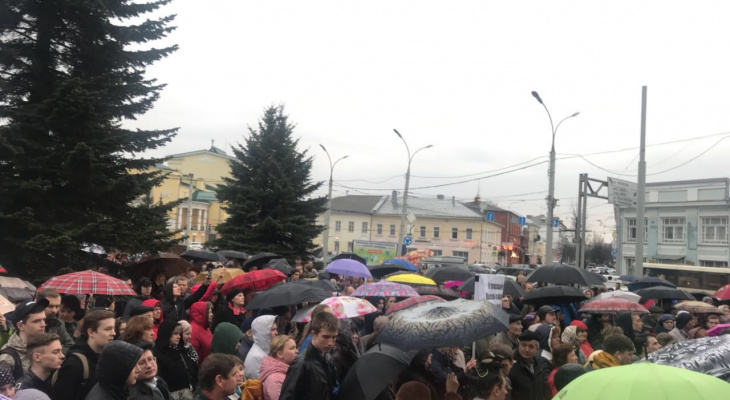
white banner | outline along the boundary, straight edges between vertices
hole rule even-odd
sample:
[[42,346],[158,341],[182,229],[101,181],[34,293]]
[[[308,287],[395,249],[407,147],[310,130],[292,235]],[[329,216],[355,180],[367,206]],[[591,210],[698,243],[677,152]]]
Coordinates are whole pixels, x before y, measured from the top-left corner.
[[501,305],[501,300],[503,295],[505,275],[480,274],[475,274],[475,293],[474,300],[481,301],[486,300],[496,305]]

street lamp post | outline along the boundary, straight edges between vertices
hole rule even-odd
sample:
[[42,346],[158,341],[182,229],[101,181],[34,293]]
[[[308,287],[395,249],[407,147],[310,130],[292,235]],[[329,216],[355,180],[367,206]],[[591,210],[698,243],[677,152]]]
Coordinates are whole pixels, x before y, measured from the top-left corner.
[[326,148],[321,144],[319,145],[323,150],[327,156],[329,161],[330,167],[330,172],[328,190],[328,195],[327,210],[325,216],[325,228],[323,234],[323,244],[322,248],[323,252],[323,262],[327,263],[326,262],[326,258],[328,254],[328,250],[329,232],[330,225],[331,207],[333,180],[333,171],[336,164],[340,161],[349,157],[350,156],[346,155],[338,159],[333,163],[331,158]]
[[553,250],[552,246],[553,242],[553,228],[554,208],[557,202],[554,197],[555,175],[555,137],[560,124],[569,118],[571,118],[579,115],[579,111],[569,116],[564,118],[555,127],[550,112],[539,95],[536,91],[532,91],[532,96],[543,106],[547,113],[551,124],[552,136],[548,174],[549,178],[549,191],[547,199],[548,210],[546,240],[546,260],[542,260],[550,265],[553,261]]
[[393,130],[396,134],[404,143],[408,154],[408,162],[403,200],[398,239],[399,255],[403,255],[405,230],[405,225],[407,209],[407,198],[408,194],[410,177],[411,163],[416,154],[422,150],[433,147],[431,144],[418,149],[411,155],[408,144],[399,132],[395,128]]

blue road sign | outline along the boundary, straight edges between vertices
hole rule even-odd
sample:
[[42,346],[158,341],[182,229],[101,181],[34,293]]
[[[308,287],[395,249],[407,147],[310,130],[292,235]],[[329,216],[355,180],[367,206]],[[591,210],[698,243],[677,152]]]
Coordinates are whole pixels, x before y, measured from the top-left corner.
[[408,236],[406,236],[403,241],[405,246],[408,246],[412,244],[412,238]]
[[487,212],[486,215],[486,221],[488,221],[493,222],[495,218],[495,213],[493,212]]
[[522,226],[526,225],[526,217],[519,217],[519,225]]
[[559,220],[558,218],[554,218],[552,222],[553,227],[557,228],[558,226],[559,228]]
[[612,249],[611,255],[615,258],[617,254],[616,251],[616,249]]

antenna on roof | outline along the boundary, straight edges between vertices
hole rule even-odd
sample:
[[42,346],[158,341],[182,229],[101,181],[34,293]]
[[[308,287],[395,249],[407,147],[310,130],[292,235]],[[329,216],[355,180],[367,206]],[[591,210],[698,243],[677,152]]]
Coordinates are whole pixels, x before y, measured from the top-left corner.
[[213,139],[211,139],[211,151],[215,146],[215,140]]

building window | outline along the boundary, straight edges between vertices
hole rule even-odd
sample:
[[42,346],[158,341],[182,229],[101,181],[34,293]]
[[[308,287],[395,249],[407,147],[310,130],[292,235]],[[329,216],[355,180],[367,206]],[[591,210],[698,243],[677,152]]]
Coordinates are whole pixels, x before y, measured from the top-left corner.
[[381,224],[377,224],[376,227],[376,233],[378,236],[382,236],[383,232],[383,225]]
[[419,233],[421,238],[425,238],[426,236],[426,226],[420,226]]
[[453,251],[452,254],[456,257],[461,257],[465,259],[466,260],[468,260],[468,252],[462,251]]
[[335,224],[335,232],[340,232],[341,230],[341,221],[336,221]]
[[362,233],[368,233],[368,222],[362,222]]
[[442,250],[432,250],[433,254],[433,256],[442,256]]
[[433,230],[433,238],[435,239],[439,239],[440,237],[440,228],[438,227],[434,227]]
[[470,228],[469,228],[467,229],[466,230],[466,240],[472,240],[473,232],[474,231]]
[[[635,242],[637,234],[637,222],[636,218],[626,218],[626,237],[625,242]],[[648,222],[645,218],[645,222],[644,243],[648,242],[647,241],[648,227]]]
[[700,217],[701,227],[701,243],[706,244],[727,244],[728,242],[727,230],[728,224],[728,217],[716,216],[712,217]]
[[392,224],[390,225],[389,234],[391,236],[395,236],[396,229],[396,225]]
[[335,253],[339,253],[340,249],[340,243],[339,241],[335,241],[334,244],[334,251]]
[[353,242],[351,241],[349,242],[348,243],[348,252],[353,252]]
[[666,217],[662,219],[662,236],[661,238],[663,243],[685,243],[685,217]]
[[451,239],[458,239],[458,228],[453,227],[451,231]]
[[700,266],[705,267],[728,267],[728,262],[726,261],[716,261],[704,260],[700,260]]
[[633,257],[625,257],[624,260],[624,264],[626,268],[626,274],[629,275],[634,276],[635,274],[635,258]]
[[348,232],[354,232],[355,228],[355,222],[353,221],[349,221],[348,224]]

